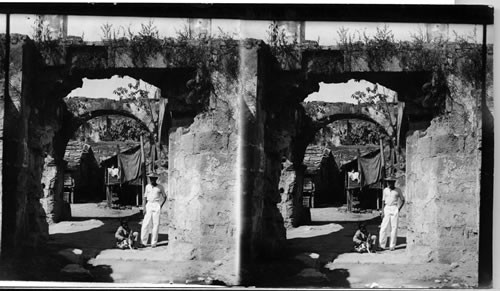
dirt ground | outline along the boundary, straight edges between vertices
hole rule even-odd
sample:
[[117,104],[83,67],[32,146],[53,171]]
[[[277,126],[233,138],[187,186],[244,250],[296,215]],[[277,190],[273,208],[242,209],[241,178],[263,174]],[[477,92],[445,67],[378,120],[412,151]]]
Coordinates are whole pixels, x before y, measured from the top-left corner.
[[[352,251],[352,237],[360,221],[366,221],[370,233],[378,234],[380,219],[377,213],[348,213],[339,208],[330,207],[311,209],[312,224],[288,230],[287,237],[289,244],[287,259],[262,262],[256,277],[256,287],[320,287],[343,288],[466,288],[473,284],[468,277],[467,270],[462,266],[453,266],[441,264],[415,264],[406,256],[405,222],[403,216],[398,237],[398,244],[395,251],[359,254]],[[0,266],[0,277],[4,280],[67,282],[109,282],[125,284],[160,284],[168,286],[197,286],[218,285],[222,284],[207,276],[210,266],[201,263],[197,265],[167,261],[172,254],[168,247],[168,236],[160,227],[159,247],[131,250],[120,250],[115,248],[114,233],[122,217],[128,217],[132,229],[140,231],[141,211],[136,207],[121,210],[105,208],[95,203],[72,204],[73,220],[54,224],[49,227],[50,239],[46,250],[34,253],[26,252],[16,259],[4,260]]]
[[347,213],[341,208],[331,207],[311,209],[312,224],[288,230],[287,237],[289,244],[289,259],[285,261],[268,261],[262,263],[261,272],[256,277],[261,279],[257,286],[280,287],[322,287],[347,288],[468,288],[474,284],[466,266],[460,266],[434,263],[416,264],[406,255],[406,224],[404,210],[400,222],[396,250],[360,254],[353,251],[352,238],[360,221],[365,221],[369,232],[378,236],[381,219],[378,212],[368,213]]

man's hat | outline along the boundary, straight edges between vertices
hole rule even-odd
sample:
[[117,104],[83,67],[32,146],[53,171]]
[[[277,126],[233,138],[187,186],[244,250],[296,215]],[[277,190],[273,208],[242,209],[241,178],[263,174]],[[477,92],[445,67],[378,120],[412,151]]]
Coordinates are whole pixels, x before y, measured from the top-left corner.
[[151,173],[147,176],[150,178],[158,178],[159,176],[155,173]]

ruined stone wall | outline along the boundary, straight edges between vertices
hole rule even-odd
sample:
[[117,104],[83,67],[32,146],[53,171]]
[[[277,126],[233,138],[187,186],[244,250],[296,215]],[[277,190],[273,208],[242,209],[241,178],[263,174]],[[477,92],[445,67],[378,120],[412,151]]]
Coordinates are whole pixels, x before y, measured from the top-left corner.
[[[14,233],[15,229],[15,217],[16,213],[14,207],[7,207],[7,205],[15,205],[16,201],[15,191],[16,183],[8,183],[16,180],[18,171],[17,154],[17,150],[16,146],[19,142],[19,132],[18,127],[20,120],[20,110],[22,71],[21,71],[23,50],[22,46],[23,42],[23,38],[16,35],[11,35],[10,52],[10,70],[9,68],[10,85],[8,89],[8,96],[4,96],[3,86],[0,93],[3,98],[1,106],[2,112],[2,181],[2,233]],[[2,247],[6,248],[14,246],[14,239],[12,236],[2,237]],[[5,35],[1,35],[2,47],[2,58],[5,58],[5,47],[3,46],[5,42]],[[3,85],[5,74],[3,68],[0,71]]]
[[52,87],[46,85],[42,79],[48,75],[44,70],[44,64],[34,43],[24,37],[19,36],[11,46],[11,86],[9,92],[11,96],[5,100],[5,124],[6,142],[3,149],[8,161],[3,182],[4,196],[2,200],[3,207],[9,206],[8,210],[2,214],[4,219],[2,223],[3,231],[13,234],[3,242],[4,247],[9,248],[22,246],[37,247],[48,239],[47,212],[42,206],[50,204],[53,212],[49,214],[49,221],[57,220],[68,214],[68,209],[64,210],[62,198],[62,190],[60,199],[50,194],[52,190],[62,189],[62,180],[53,179],[61,169],[50,171],[44,178],[45,190],[42,186],[42,178],[44,169],[48,166],[48,161],[55,158],[53,143],[53,138],[61,125],[62,101],[50,97]]
[[278,203],[278,207],[283,218],[285,228],[295,227],[308,222],[303,220],[303,216],[305,210],[302,206],[302,198],[305,167],[303,166],[299,167],[298,169],[292,165],[290,165],[282,170],[279,183],[281,197],[281,201]]
[[241,275],[243,282],[252,280],[249,276],[252,272],[252,265],[264,249],[265,239],[263,231],[265,186],[264,185],[266,163],[264,149],[264,113],[261,106],[261,100],[263,96],[258,93],[259,81],[257,77],[259,67],[258,58],[259,43],[252,40],[248,40],[240,51],[240,89],[241,99],[240,104],[242,135],[240,149],[241,149],[242,205],[241,248]]
[[[407,138],[406,192],[408,215],[408,231],[407,238],[409,254],[421,261],[432,261],[444,263],[456,262],[471,265],[471,270],[477,270],[478,262],[480,185],[479,180],[481,168],[481,118],[479,90],[475,90],[470,83],[456,76],[449,76],[448,81],[450,86],[452,102],[447,105],[448,113],[433,119],[429,128],[424,131],[417,131]],[[471,276],[476,277],[478,272],[472,271]]]
[[216,267],[211,276],[230,284],[236,284],[238,279],[238,267],[236,259],[238,252],[238,223],[240,213],[237,202],[239,194],[239,168],[238,161],[239,131],[238,126],[239,122],[238,81],[230,78],[223,72],[214,74],[213,78],[223,83],[211,96],[209,111],[197,115],[192,122],[188,122],[183,125],[179,124],[170,130],[169,139],[168,200],[166,209],[162,213],[162,225],[168,228],[169,241],[172,258],[180,260],[193,260],[205,262]]

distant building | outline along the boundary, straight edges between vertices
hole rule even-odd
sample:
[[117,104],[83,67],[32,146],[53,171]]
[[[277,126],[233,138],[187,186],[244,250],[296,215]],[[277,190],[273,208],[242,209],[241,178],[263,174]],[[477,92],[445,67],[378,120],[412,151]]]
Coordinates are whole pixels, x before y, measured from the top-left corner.
[[305,40],[305,21],[278,21],[277,24],[282,28],[284,28],[285,35],[287,39],[287,41],[291,43],[292,42],[296,39],[299,44],[304,42]]
[[73,202],[84,202],[98,200],[100,195],[103,191],[100,181],[104,178],[100,174],[100,168],[92,149],[90,145],[79,141],[70,141],[67,146],[64,158],[67,163],[65,174],[65,180],[69,180],[69,176],[72,178],[74,183],[73,188],[73,196],[72,198]]
[[50,34],[51,39],[66,39],[67,37],[67,32],[68,16],[66,15],[44,15],[42,16],[43,22],[48,27]]
[[444,40],[448,39],[449,35],[449,24],[439,23],[431,23],[425,25],[426,29],[426,33],[427,41],[440,40]]
[[198,38],[203,38],[211,36],[211,23],[212,25],[211,19],[199,18],[190,18],[188,21],[189,29],[189,33],[191,37]]
[[310,199],[306,198],[305,199],[310,201],[310,207],[314,208],[320,205],[335,203],[337,197],[343,197],[342,177],[334,157],[328,148],[315,145],[309,145],[306,150],[303,163],[306,166],[304,182],[304,197],[312,196]]

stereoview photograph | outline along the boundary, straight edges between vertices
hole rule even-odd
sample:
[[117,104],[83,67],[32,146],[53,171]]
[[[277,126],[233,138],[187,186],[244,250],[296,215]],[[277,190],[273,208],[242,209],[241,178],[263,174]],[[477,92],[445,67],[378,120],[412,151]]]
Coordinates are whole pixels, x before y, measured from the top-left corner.
[[[112,14],[106,5],[79,10],[69,5],[44,7],[26,4],[14,12],[8,5],[0,8],[1,110],[1,218],[0,286],[73,283],[83,287],[103,283],[130,286],[141,284],[164,287],[207,287],[214,286],[313,288],[452,288],[492,287],[493,157],[493,11],[486,6],[438,7],[393,5],[384,7],[395,17],[365,20],[355,16],[383,10],[375,5],[271,6],[261,5],[209,6],[215,13],[197,13],[199,6],[179,5],[155,5],[145,14],[146,6],[118,5]],[[449,11],[441,22],[435,11]],[[319,18],[323,9],[333,16]],[[419,21],[417,13],[430,16]]]

